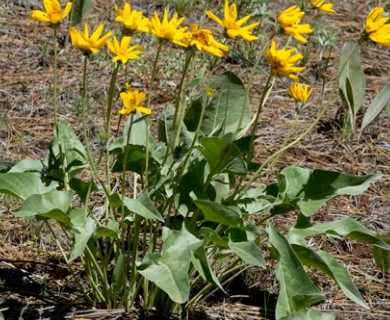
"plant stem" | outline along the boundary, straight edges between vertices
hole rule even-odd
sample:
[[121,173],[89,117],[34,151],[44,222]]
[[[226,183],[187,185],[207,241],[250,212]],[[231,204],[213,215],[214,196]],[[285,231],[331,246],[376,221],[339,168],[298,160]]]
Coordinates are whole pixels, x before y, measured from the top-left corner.
[[257,125],[264,106],[268,98],[275,81],[275,77],[270,73],[267,79],[267,81],[263,91],[259,105],[257,109],[256,115],[254,119],[253,124],[249,146],[250,146],[249,149],[247,157],[247,164],[248,162],[249,164],[253,157],[254,153],[254,142]]
[[[150,109],[152,92],[155,78],[155,74],[157,69],[158,60],[161,52],[162,47],[164,43],[163,41],[160,41],[157,50],[155,58],[153,65],[151,77],[149,85],[148,93],[147,108]],[[145,173],[144,186],[148,186],[148,181],[149,159],[149,118],[146,119],[145,146],[146,150],[145,159]]]
[[59,150],[59,154],[61,163],[61,166],[64,178],[64,186],[65,190],[69,190],[69,179],[66,168],[67,168],[65,156],[63,151],[62,140],[60,136],[58,120],[57,99],[57,58],[58,54],[57,45],[57,28],[55,27],[53,28],[54,38],[54,50],[53,73],[53,108],[54,114],[55,130],[55,134],[57,141]]
[[173,131],[174,133],[176,129],[176,136],[174,141],[173,150],[178,146],[179,142],[181,128],[183,121],[184,117],[184,113],[182,99],[183,101],[182,96],[185,79],[188,68],[192,59],[195,55],[196,51],[192,50],[187,53],[184,67],[183,68],[181,80],[179,86],[176,102],[175,115],[174,113],[173,124]]
[[84,143],[86,150],[90,166],[95,177],[101,185],[106,195],[107,199],[110,197],[110,193],[106,186],[104,182],[100,177],[95,165],[90,148],[89,144],[89,140],[88,136],[86,118],[86,111],[87,89],[87,70],[88,58],[85,54],[84,61],[83,71],[82,96],[82,121],[83,127]]

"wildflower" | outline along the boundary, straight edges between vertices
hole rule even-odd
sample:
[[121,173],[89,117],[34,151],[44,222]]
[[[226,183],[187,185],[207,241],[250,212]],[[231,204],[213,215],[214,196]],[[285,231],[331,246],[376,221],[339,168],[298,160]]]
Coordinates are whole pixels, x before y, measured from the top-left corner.
[[143,53],[141,46],[137,45],[128,47],[132,38],[128,36],[123,37],[120,44],[119,43],[115,36],[113,36],[113,39],[114,43],[111,43],[108,39],[107,44],[108,49],[116,56],[113,59],[114,63],[119,61],[123,64],[126,64],[128,60],[133,60],[139,58],[139,55]]
[[125,2],[124,9],[119,9],[116,5],[115,8],[116,18],[115,20],[122,23],[124,28],[124,33],[128,35],[132,35],[136,31],[146,32],[150,32],[150,25],[151,23],[149,19],[143,17],[143,11],[131,10],[131,5]]
[[126,91],[120,93],[120,96],[125,107],[118,111],[122,115],[127,115],[131,113],[136,113],[137,111],[146,114],[151,114],[151,110],[140,105],[145,98],[146,94],[137,90],[132,90],[130,86],[126,83]]
[[63,12],[60,4],[58,0],[43,0],[43,5],[46,12],[38,10],[33,10],[29,12],[30,18],[42,22],[47,22],[54,26],[58,25],[69,13],[72,7],[72,3],[68,1]]
[[387,23],[390,18],[388,17],[383,17],[384,9],[380,7],[376,7],[372,10],[371,10],[367,17],[365,25],[365,32],[369,39],[379,44],[386,46],[390,46],[390,24]]
[[208,97],[212,97],[215,93],[216,92],[216,88],[207,87],[206,90],[206,94]]
[[212,34],[212,31],[205,29],[199,29],[198,24],[192,24],[192,31],[183,39],[183,43],[187,46],[191,46],[195,47],[198,51],[205,51],[216,56],[220,57],[224,57],[224,52],[228,51],[229,48],[225,45],[216,41]]
[[292,83],[294,84],[291,84],[288,90],[291,97],[298,103],[304,103],[308,100],[311,95],[312,91],[312,88],[308,89],[310,88],[308,86],[296,83]]
[[207,10],[206,13],[210,18],[219,24],[224,27],[224,32],[227,37],[231,38],[235,38],[240,36],[248,41],[258,40],[258,37],[254,36],[250,30],[258,26],[260,22],[253,23],[243,27],[242,26],[252,15],[248,15],[241,19],[237,21],[237,7],[235,3],[232,3],[229,7],[229,1],[225,0],[224,11],[224,19],[223,21],[213,14],[211,11]]
[[104,46],[109,38],[113,36],[112,32],[108,33],[101,38],[100,37],[104,29],[104,25],[100,24],[94,33],[90,37],[89,35],[88,24],[85,24],[84,33],[78,30],[71,26],[70,32],[71,40],[73,45],[79,48],[86,54],[92,53],[96,54],[100,48]]
[[282,77],[286,77],[294,81],[300,82],[299,81],[298,77],[293,73],[297,73],[303,71],[306,67],[296,67],[295,64],[302,60],[303,56],[300,54],[293,54],[298,49],[294,48],[290,49],[283,48],[279,50],[276,49],[276,44],[273,39],[270,49],[266,53],[268,65],[269,63],[271,67],[273,75]]
[[183,17],[178,20],[178,15],[176,12],[170,21],[168,19],[168,13],[167,9],[164,9],[164,14],[163,19],[161,22],[158,16],[157,12],[155,12],[151,20],[151,32],[157,37],[163,41],[167,41],[179,45],[184,46],[186,45],[182,42],[183,38],[187,36],[186,29],[187,31],[187,27],[179,28],[179,27],[183,22],[185,18]]
[[329,13],[335,13],[335,10],[332,9],[333,5],[333,3],[332,2],[326,3],[324,3],[324,0],[311,0],[310,2],[312,6],[321,11]]
[[280,25],[285,33],[293,36],[297,40],[301,42],[306,43],[307,39],[302,36],[302,34],[309,34],[313,32],[309,24],[300,24],[301,19],[305,13],[300,10],[300,8],[295,5],[281,12],[277,15],[277,19]]

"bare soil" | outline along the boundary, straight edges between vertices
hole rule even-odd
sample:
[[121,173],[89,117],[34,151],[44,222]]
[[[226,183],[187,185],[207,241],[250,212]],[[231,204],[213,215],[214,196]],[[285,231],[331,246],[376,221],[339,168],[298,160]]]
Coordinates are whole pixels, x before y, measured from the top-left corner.
[[[302,112],[291,140],[309,126],[327,100],[331,99],[330,106],[320,123],[312,132],[280,158],[275,168],[293,165],[337,171],[358,175],[381,173],[383,177],[361,196],[351,197],[340,197],[322,208],[314,217],[315,222],[334,221],[343,216],[353,217],[374,232],[390,238],[390,121],[385,112],[365,131],[360,140],[355,137],[347,141],[343,139],[340,131],[341,99],[331,94],[336,78],[340,49],[348,39],[358,39],[369,8],[376,5],[378,1],[334,0],[336,14],[328,15],[322,13],[325,29],[336,31],[339,36],[335,47],[330,56],[329,69],[323,70],[321,66],[320,47],[313,45],[307,64],[308,69],[300,80],[311,85],[314,93],[309,107]],[[51,140],[54,124],[51,96],[53,61],[50,28],[28,19],[28,10],[42,8],[39,0],[2,0],[0,4],[0,160],[12,163],[28,157],[42,159]],[[17,205],[11,199],[2,197],[0,203],[0,309],[7,319],[162,319],[171,317],[141,310],[99,310],[87,305],[80,297],[62,260],[54,241],[37,222],[17,219],[9,212]],[[345,265],[372,310],[364,310],[346,298],[336,284],[320,273],[311,270],[313,279],[326,295],[326,301],[316,307],[337,312],[339,319],[390,319],[389,285],[388,274],[383,274],[373,260],[372,247],[349,240],[330,242],[321,237],[322,246]],[[277,287],[272,266],[268,271],[251,269],[227,286],[230,298],[216,293],[190,313],[192,319],[272,319],[273,308],[277,294]],[[293,103],[287,92],[288,81],[278,80],[258,126],[257,153],[256,157],[259,163],[283,144],[293,123]],[[58,99],[60,117],[70,122],[77,133],[81,133],[80,100],[82,62],[78,50],[66,46],[65,26],[56,39],[60,47],[59,60],[59,92]],[[101,107],[106,99],[112,67],[106,52],[91,62],[89,80],[91,106],[89,122],[92,148],[97,148],[96,132],[99,126],[104,125],[104,116]],[[390,78],[390,48],[371,45],[362,49],[362,61],[367,83],[365,108]],[[173,97],[180,70],[165,67],[180,57],[178,49],[170,49],[163,53],[163,59],[154,90],[152,126],[155,130],[157,120],[167,101]],[[96,0],[86,21],[109,21],[108,26],[113,25],[114,16],[112,1]],[[147,90],[148,82],[145,75],[153,57],[152,52],[144,56],[139,65],[129,69],[129,76],[140,89]],[[231,69],[245,79],[250,65],[240,54],[229,55],[220,66],[220,71]],[[265,82],[265,75],[259,72],[251,92],[251,103],[255,110]],[[162,6],[156,1],[132,1],[135,6],[150,14]],[[277,12],[295,3],[294,1],[272,1],[270,8]],[[278,218],[277,222],[281,227],[293,225],[295,216]],[[192,11],[188,20],[192,22],[204,11],[200,4]],[[213,1],[212,9],[222,6],[223,1]],[[324,97],[319,96],[324,81]],[[390,5],[386,4],[386,11],[390,13]]]

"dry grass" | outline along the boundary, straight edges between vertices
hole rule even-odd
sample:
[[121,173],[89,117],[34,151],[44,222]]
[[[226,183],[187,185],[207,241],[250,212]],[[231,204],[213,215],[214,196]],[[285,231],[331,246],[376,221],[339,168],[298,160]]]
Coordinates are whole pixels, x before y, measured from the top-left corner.
[[[0,160],[18,161],[27,157],[42,158],[51,138],[54,124],[51,102],[52,68],[52,53],[48,42],[52,30],[26,18],[29,6],[40,6],[40,1],[2,0],[0,9]],[[277,169],[292,165],[346,172],[357,175],[380,173],[384,176],[363,195],[358,197],[341,197],[321,209],[313,218],[317,221],[332,221],[344,216],[351,216],[372,230],[386,236],[390,236],[390,122],[386,114],[381,114],[374,124],[367,129],[361,140],[343,141],[337,126],[338,113],[341,103],[339,97],[333,97],[329,108],[320,125],[301,142],[286,152],[276,165]],[[349,241],[331,243],[319,238],[325,249],[331,252],[346,266],[371,307],[371,311],[363,310],[345,298],[336,285],[321,274],[312,272],[315,281],[325,292],[327,299],[319,308],[338,311],[339,319],[390,319],[389,286],[387,275],[383,275],[372,260],[371,247]],[[292,103],[286,91],[287,82],[279,81],[267,105],[258,128],[257,158],[260,162],[282,145],[292,125]],[[1,225],[0,246],[0,256],[10,260],[0,262],[0,270],[27,268],[19,260],[33,260],[43,262],[45,266],[52,258],[41,252],[42,247],[28,247],[28,241],[37,241],[25,232],[26,223],[12,217],[8,209],[12,204],[0,198]],[[81,62],[77,50],[64,47],[65,33],[60,34],[58,40],[61,47],[59,58],[59,97],[60,117],[69,120],[76,132],[80,132],[79,108]],[[104,125],[103,107],[107,94],[111,69],[109,59],[103,55],[91,62],[89,82],[91,106],[90,129],[93,147],[97,148],[96,133],[99,125]],[[340,48],[346,40],[358,37],[367,12],[368,3],[359,0],[335,1],[337,14],[326,17],[328,27],[338,31],[340,37],[336,48]],[[372,46],[363,50],[362,59],[367,81],[366,106],[390,78],[390,48]],[[257,307],[240,305],[240,298],[220,301],[217,305],[203,307],[210,319],[261,319]],[[302,114],[298,122],[295,136],[315,118],[323,102],[329,99],[337,70],[339,50],[334,50],[331,56],[330,67],[323,76],[326,81],[324,97],[321,101],[315,96],[312,103]],[[174,70],[161,71],[155,88],[153,126],[178,80]],[[88,21],[114,21],[111,1],[96,0],[94,8],[88,16]],[[319,48],[313,47],[308,64],[314,71],[306,72],[302,80],[314,87],[314,92],[321,92],[321,84],[315,71],[318,64]],[[129,76],[135,79],[138,87],[146,90],[149,81],[143,74],[145,66],[130,70]],[[258,287],[275,289],[272,276],[254,272],[254,282],[264,280]],[[264,77],[260,72],[252,90],[252,103],[255,107],[264,82]],[[231,69],[245,78],[247,72],[244,64],[226,64],[221,69]],[[116,314],[91,314],[76,315],[91,319],[115,318]],[[136,4],[148,10],[153,10],[153,1],[132,1]],[[273,1],[272,6],[277,11],[286,6],[285,1]],[[175,62],[176,57],[174,53],[166,52],[164,58]],[[292,220],[286,217],[280,219],[280,225],[290,225]],[[146,66],[152,57],[152,53],[142,59]],[[45,270],[44,275],[50,278],[50,270]],[[370,5],[375,5],[377,1],[370,1]],[[123,82],[121,77],[117,83]]]

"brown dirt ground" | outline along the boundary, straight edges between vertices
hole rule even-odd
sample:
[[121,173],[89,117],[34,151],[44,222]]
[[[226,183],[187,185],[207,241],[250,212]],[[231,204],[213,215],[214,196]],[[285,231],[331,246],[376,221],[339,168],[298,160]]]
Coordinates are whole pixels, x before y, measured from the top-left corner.
[[[311,104],[300,116],[295,137],[315,118],[324,102],[331,98],[331,103],[320,124],[303,140],[285,153],[276,165],[276,169],[292,165],[346,172],[357,175],[381,173],[383,178],[360,197],[341,197],[325,206],[313,217],[317,221],[332,221],[344,216],[351,216],[372,230],[385,236],[390,237],[390,121],[384,112],[366,131],[360,140],[353,138],[349,141],[343,140],[337,127],[341,103],[339,97],[331,97],[339,58],[339,49],[346,40],[358,38],[369,7],[376,5],[378,1],[335,0],[336,15],[324,15],[325,27],[338,32],[339,38],[331,56],[329,70],[321,74],[318,46],[313,47],[308,61],[309,71],[303,73],[301,80],[315,88]],[[39,0],[1,0],[0,8],[0,159],[17,162],[27,157],[42,158],[51,138],[54,123],[50,97],[52,78],[52,53],[47,42],[51,34],[50,29],[26,18],[29,8],[42,8]],[[26,305],[40,305],[42,318],[49,313],[54,320],[67,312],[67,319],[134,319],[135,315],[121,310],[112,311],[94,310],[69,312],[71,303],[77,303],[78,296],[73,292],[69,274],[61,265],[53,240],[35,222],[16,219],[8,212],[15,204],[0,198],[0,311],[6,301],[14,301],[15,320],[24,309],[24,319],[32,319],[38,315],[28,316]],[[332,252],[346,267],[372,309],[367,311],[348,300],[333,282],[318,273],[311,272],[316,283],[325,292],[327,299],[318,308],[337,311],[338,319],[390,319],[389,286],[387,275],[383,275],[373,261],[371,247],[348,240],[332,243],[319,239],[327,250]],[[288,82],[279,80],[266,106],[258,127],[257,160],[261,161],[282,145],[292,124],[292,102],[286,91]],[[60,33],[58,39],[61,49],[59,56],[59,96],[60,116],[68,120],[77,132],[81,132],[79,112],[80,101],[81,61],[77,49],[64,47],[65,33]],[[193,312],[193,319],[263,319],[260,311],[264,297],[250,300],[240,297],[216,300],[214,304],[208,301],[201,306],[205,312]],[[362,60],[367,82],[365,108],[390,78],[390,48],[371,46],[363,49]],[[91,139],[104,118],[98,106],[103,104],[108,90],[111,68],[105,53],[91,63],[89,86],[93,103],[90,120]],[[178,79],[177,71],[160,67],[153,102],[154,116],[153,127],[166,101],[171,98]],[[247,276],[251,286],[261,292],[275,294],[277,289],[270,270],[266,273],[253,270]],[[87,21],[113,21],[112,2],[104,0],[95,0],[95,5],[87,17]],[[153,55],[146,55],[138,66],[128,72],[142,90],[147,88],[147,80],[143,75]],[[238,57],[229,57],[220,68],[233,70],[245,79],[248,65]],[[251,93],[251,103],[255,109],[266,77],[259,72]],[[149,13],[156,9],[156,1],[132,1]],[[271,7],[276,12],[297,1],[272,1]],[[163,54],[163,58],[174,62],[179,53],[171,49]],[[280,218],[279,224],[286,226],[293,224],[295,218]],[[326,81],[323,99],[319,95],[322,77]],[[197,7],[188,20],[200,15],[203,9]],[[93,148],[99,142],[92,140]],[[162,319],[161,314],[154,319]]]

